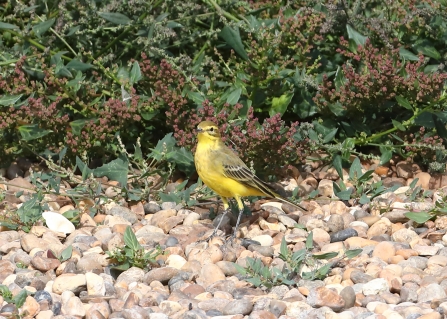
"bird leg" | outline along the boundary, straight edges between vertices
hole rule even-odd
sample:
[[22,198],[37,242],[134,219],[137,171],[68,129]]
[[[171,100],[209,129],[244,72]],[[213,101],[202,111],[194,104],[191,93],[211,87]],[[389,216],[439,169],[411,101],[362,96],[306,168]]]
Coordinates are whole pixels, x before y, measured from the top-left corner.
[[244,211],[244,207],[242,207],[239,211],[239,213],[236,224],[233,234],[230,236],[229,243],[233,244],[233,243],[236,238],[238,229],[241,219],[242,215]]
[[223,212],[223,213],[219,221],[217,226],[215,228],[210,236],[204,240],[202,240],[207,242],[209,241],[215,237],[224,218],[228,212],[229,210],[229,208],[226,208]]

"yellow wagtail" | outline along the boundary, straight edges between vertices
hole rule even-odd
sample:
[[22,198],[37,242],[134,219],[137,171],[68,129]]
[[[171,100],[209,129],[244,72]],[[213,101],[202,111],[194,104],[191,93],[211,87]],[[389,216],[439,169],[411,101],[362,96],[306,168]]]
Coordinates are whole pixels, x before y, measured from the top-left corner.
[[199,124],[197,128],[198,134],[198,141],[197,148],[195,152],[195,165],[199,176],[205,184],[221,197],[224,205],[224,213],[210,238],[215,235],[225,215],[229,209],[229,205],[228,198],[234,198],[238,205],[239,213],[233,236],[235,238],[243,211],[244,207],[241,198],[247,196],[264,196],[278,199],[301,209],[306,210],[302,207],[287,200],[278,195],[271,186],[264,182],[254,175],[241,159],[229,148],[223,142],[217,125],[210,121],[204,121]]

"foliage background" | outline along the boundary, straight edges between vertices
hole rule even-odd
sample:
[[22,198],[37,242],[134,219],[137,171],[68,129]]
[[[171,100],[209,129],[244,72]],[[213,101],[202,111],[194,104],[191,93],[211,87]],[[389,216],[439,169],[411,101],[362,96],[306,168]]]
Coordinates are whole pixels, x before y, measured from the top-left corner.
[[435,171],[444,171],[447,114],[445,96],[447,45],[447,1],[312,1],[174,1],[111,1],[38,0],[3,3],[0,8],[0,148],[6,152],[0,157],[3,166],[19,156],[35,154],[55,155],[66,145],[68,159],[74,160],[78,154],[88,158],[117,158],[118,152],[116,134],[129,150],[140,137],[144,154],[169,132],[173,132],[179,146],[192,150],[195,143],[193,129],[203,119],[215,119],[242,158],[260,172],[270,172],[279,166],[298,163],[317,150],[330,154],[333,159],[347,161],[351,154],[381,156],[382,163],[388,162],[393,154],[416,159]]

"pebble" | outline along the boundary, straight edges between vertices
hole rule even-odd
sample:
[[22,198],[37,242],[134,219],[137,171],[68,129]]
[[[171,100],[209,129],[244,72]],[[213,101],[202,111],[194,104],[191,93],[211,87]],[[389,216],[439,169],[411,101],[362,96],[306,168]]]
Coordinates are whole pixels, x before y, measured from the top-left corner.
[[348,228],[337,232],[330,235],[330,239],[331,243],[336,242],[344,241],[349,238],[352,237],[358,236],[358,232],[354,229],[352,228]]
[[325,306],[331,308],[333,311],[338,312],[342,310],[345,306],[345,302],[343,298],[339,294],[332,290],[325,287],[318,287],[314,289],[311,289],[309,294],[307,298],[307,303],[313,307],[319,308]]

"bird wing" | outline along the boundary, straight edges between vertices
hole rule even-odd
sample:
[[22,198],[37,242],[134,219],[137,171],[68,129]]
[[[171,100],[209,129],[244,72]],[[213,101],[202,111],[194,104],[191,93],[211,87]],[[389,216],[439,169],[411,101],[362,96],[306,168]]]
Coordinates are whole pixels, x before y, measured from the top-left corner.
[[226,176],[238,181],[247,186],[249,186],[259,190],[263,192],[271,197],[276,197],[274,191],[272,187],[261,180],[249,170],[247,166],[228,165],[224,165],[224,173]]
[[220,154],[223,155],[222,162],[223,170],[223,174],[227,177],[231,178],[239,182],[244,185],[258,190],[263,193],[267,196],[274,198],[278,196],[275,191],[274,188],[267,184],[261,180],[254,174],[250,170],[240,158],[229,149],[225,148],[225,150]]

